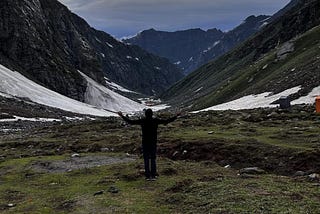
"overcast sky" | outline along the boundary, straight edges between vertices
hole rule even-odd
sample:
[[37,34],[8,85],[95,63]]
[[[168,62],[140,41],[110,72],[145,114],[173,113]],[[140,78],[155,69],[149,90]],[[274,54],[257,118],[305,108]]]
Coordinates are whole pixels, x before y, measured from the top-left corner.
[[153,28],[166,31],[173,31],[194,28],[199,28],[206,29],[215,27],[225,31],[233,28],[238,25],[247,17],[251,15],[272,15],[286,5],[291,0],[89,0],[58,0],[67,6],[73,12],[81,16],[91,25],[97,29],[102,30],[118,38],[133,35],[142,30]]

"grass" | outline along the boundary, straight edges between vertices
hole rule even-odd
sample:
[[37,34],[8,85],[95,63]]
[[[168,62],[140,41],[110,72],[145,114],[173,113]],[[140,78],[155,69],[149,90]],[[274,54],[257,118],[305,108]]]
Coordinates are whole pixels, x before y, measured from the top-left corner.
[[[1,178],[6,182],[0,186],[1,200],[2,207],[9,203],[14,203],[16,207],[4,209],[2,213],[117,213],[210,213],[242,213],[246,212],[263,213],[310,213],[320,209],[319,201],[320,191],[314,184],[305,180],[267,174],[245,179],[237,175],[237,169],[225,169],[213,163],[199,162],[172,161],[163,157],[159,161],[160,172],[176,170],[176,174],[170,175],[163,175],[155,182],[147,182],[140,176],[131,176],[138,174],[137,167],[141,165],[139,160],[128,164],[113,165],[93,168],[89,170],[79,170],[71,173],[51,174],[37,174],[32,177],[27,177],[22,169],[30,164],[31,159],[14,160],[4,165],[9,166],[13,169]],[[120,192],[114,194],[107,191],[110,186],[116,186]],[[94,192],[105,190],[104,194],[94,196]],[[46,160],[49,158],[40,158]]]
[[[76,152],[84,156],[97,156],[122,157],[127,153],[140,155],[140,128],[135,126],[125,126],[119,119],[112,122],[104,121],[84,121],[66,125],[56,125],[39,128],[23,134],[23,139],[20,133],[1,136],[0,150],[3,157],[0,162],[0,212],[5,213],[317,213],[320,209],[320,198],[319,181],[310,181],[307,176],[301,177],[292,177],[296,171],[301,170],[309,174],[319,172],[319,117],[313,113],[313,107],[295,107],[291,111],[283,112],[273,109],[262,109],[242,111],[208,112],[186,116],[167,126],[161,126],[159,130],[159,153],[158,166],[160,177],[156,182],[148,182],[144,180],[142,171],[143,167],[141,157],[129,163],[122,163],[58,173],[41,172],[32,167],[32,163],[59,161],[69,159],[71,154]],[[248,176],[239,176],[239,168],[257,166],[266,170],[267,174]],[[107,192],[111,186],[120,189],[118,193]],[[93,195],[102,190],[104,194]],[[275,115],[267,116],[273,112],[279,112]],[[231,164],[231,168],[223,167]],[[7,207],[11,203],[14,207]],[[110,149],[101,152],[105,148]]]

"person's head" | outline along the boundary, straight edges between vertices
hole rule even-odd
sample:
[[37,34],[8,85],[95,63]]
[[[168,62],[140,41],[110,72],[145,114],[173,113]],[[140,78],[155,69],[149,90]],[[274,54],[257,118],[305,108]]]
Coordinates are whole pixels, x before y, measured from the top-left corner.
[[152,109],[147,109],[146,108],[145,113],[146,118],[152,118],[153,114],[153,113]]

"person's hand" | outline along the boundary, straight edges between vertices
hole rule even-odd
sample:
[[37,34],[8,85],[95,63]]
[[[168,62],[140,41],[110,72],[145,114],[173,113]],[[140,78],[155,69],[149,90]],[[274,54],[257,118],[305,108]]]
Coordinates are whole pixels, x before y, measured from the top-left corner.
[[120,111],[119,110],[118,115],[121,117],[123,117],[123,113]]

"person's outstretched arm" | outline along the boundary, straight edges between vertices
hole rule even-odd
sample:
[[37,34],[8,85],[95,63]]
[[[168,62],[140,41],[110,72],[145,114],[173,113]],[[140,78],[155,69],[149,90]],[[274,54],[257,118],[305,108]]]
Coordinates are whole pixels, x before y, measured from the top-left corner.
[[118,115],[125,121],[131,125],[140,125],[141,124],[141,120],[140,119],[136,120],[133,120],[126,116],[124,116],[122,112],[118,112]]
[[179,116],[182,114],[180,112],[175,115],[175,116],[168,119],[157,119],[159,124],[162,124],[167,125],[167,124],[172,122],[176,120],[178,117]]

